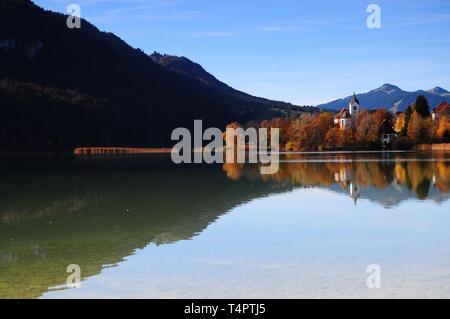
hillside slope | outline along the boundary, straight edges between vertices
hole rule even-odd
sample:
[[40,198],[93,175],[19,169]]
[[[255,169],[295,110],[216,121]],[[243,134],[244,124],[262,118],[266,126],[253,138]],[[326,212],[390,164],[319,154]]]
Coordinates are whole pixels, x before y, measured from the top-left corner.
[[254,103],[262,104],[274,109],[301,111],[314,111],[316,110],[306,106],[299,107],[286,102],[276,101],[254,96],[235,89],[224,83],[219,80],[211,74],[206,71],[201,65],[192,61],[185,57],[181,57],[154,52],[153,54],[149,55],[152,60],[168,69],[184,75],[203,83],[209,87],[220,89],[222,93],[232,96]]
[[[174,71],[155,62],[142,51],[131,47],[113,34],[100,31],[83,19],[80,29],[67,29],[65,15],[44,10],[28,0],[0,0],[0,98],[0,149],[21,148],[25,145],[30,149],[53,147],[68,149],[78,146],[166,146],[170,144],[170,132],[177,127],[191,127],[194,119],[202,119],[205,126],[224,127],[228,122],[274,117],[288,104],[275,102],[263,103],[259,100],[225,93],[222,88],[209,85],[189,75]],[[90,108],[76,108],[74,103],[60,98],[61,93],[68,90],[77,95],[88,97],[109,106],[98,113]],[[21,118],[26,121],[27,125],[21,125]],[[59,109],[55,113],[49,109]]]

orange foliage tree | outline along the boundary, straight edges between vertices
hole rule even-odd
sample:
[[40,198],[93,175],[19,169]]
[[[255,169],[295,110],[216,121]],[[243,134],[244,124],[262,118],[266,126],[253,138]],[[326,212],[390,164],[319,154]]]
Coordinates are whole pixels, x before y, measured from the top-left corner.
[[409,121],[407,133],[409,138],[416,144],[429,143],[433,141],[435,127],[431,117],[424,117],[420,115],[415,111],[414,111]]

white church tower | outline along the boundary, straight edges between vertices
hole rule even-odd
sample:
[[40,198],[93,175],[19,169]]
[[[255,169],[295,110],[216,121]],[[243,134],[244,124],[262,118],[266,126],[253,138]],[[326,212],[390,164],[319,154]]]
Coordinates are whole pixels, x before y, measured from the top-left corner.
[[353,97],[350,102],[349,105],[349,112],[352,118],[357,119],[360,111],[360,105],[359,101],[356,96],[355,92],[354,91]]
[[350,183],[349,188],[349,194],[353,199],[355,206],[357,202],[357,200],[361,195],[360,190],[361,192],[359,181],[357,177],[353,177]]

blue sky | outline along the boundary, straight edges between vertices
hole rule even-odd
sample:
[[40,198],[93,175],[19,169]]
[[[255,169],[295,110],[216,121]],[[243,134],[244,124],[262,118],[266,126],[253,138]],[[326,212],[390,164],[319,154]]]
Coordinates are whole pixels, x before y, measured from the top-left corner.
[[[364,92],[388,83],[394,84],[406,90],[429,89],[438,85],[450,91],[450,0],[390,0],[380,1],[370,0],[312,1],[290,0],[35,0],[36,4],[53,11],[66,12],[67,4],[78,3],[81,7],[81,15],[102,30],[114,33],[131,45],[149,53],[156,51],[163,53],[185,56],[201,64],[207,70],[221,80],[238,89],[255,95],[290,102],[301,105],[322,103],[349,95],[354,91]],[[381,29],[369,29],[366,25],[368,5],[373,3],[381,6]]]

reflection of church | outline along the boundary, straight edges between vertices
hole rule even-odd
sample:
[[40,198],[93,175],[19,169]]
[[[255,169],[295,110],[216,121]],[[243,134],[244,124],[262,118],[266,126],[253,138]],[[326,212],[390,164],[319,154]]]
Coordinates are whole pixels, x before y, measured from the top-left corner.
[[361,189],[360,184],[355,171],[349,167],[341,167],[338,172],[335,172],[335,181],[339,183],[345,188],[349,190],[349,194],[352,198],[356,206],[357,200],[360,196]]
[[355,204],[356,205],[357,200],[360,196],[360,186],[359,182],[357,178],[356,178],[350,182],[349,187],[350,188],[349,195],[352,197]]

